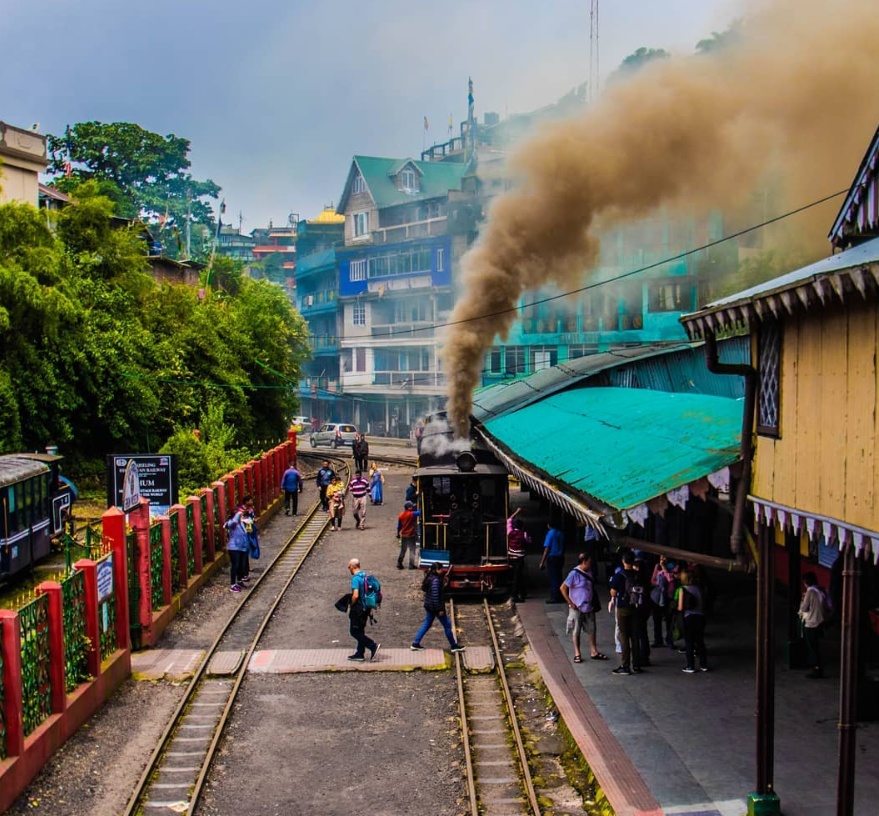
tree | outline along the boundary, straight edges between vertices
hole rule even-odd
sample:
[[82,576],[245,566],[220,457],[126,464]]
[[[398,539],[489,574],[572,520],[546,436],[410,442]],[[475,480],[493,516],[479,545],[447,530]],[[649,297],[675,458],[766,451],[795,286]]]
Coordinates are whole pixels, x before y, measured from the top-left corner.
[[644,47],[640,47],[631,54],[624,58],[620,65],[608,78],[608,84],[625,80],[629,78],[650,63],[670,58],[671,55],[663,49],[657,49]]
[[742,19],[736,19],[722,32],[712,32],[711,37],[700,40],[696,45],[696,52],[703,55],[716,53],[739,43],[743,36],[744,29]]
[[[135,124],[120,122],[109,124],[94,121],[74,124],[65,135],[47,137],[51,159],[48,172],[55,174],[54,184],[60,189],[70,191],[85,181],[94,181],[98,185],[98,192],[115,203],[117,216],[142,218],[151,224],[151,229],[173,257],[181,254],[179,247],[188,221],[194,225],[204,225],[212,235],[216,224],[209,199],[217,199],[221,188],[211,180],[199,181],[190,174],[190,141],[171,134],[164,136],[146,130]],[[70,178],[65,177],[68,147],[73,168]],[[208,249],[198,246],[200,256]]]

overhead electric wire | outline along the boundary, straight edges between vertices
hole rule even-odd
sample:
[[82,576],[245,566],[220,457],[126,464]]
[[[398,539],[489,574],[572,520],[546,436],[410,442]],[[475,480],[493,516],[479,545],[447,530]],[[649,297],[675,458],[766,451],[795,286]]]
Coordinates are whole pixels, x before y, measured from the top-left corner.
[[[832,200],[850,191],[846,188],[759,223],[672,256],[612,277],[592,282],[581,287],[518,305],[469,318],[395,332],[393,336],[411,334],[459,325],[521,311],[532,307],[559,300],[619,281],[688,257],[781,221]],[[147,380],[172,384],[221,388],[284,390],[293,387],[301,387],[301,383],[295,381],[258,360],[253,360],[261,367],[287,380],[290,385],[259,385],[180,380],[119,372],[124,376],[132,379]],[[374,377],[374,372],[352,372],[345,375],[349,379],[354,376]],[[411,372],[404,372],[416,377],[420,374],[433,375],[443,373],[438,371]],[[372,395],[362,395],[348,394],[349,397],[368,401]],[[486,367],[479,373],[497,373]],[[336,393],[325,389],[318,389],[329,394]],[[401,396],[406,394],[401,390]]]

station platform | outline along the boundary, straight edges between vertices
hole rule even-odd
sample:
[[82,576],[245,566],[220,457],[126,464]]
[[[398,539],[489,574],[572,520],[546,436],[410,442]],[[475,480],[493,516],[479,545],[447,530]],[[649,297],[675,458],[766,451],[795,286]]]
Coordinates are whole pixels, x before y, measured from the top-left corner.
[[[707,625],[706,636],[711,672],[684,675],[685,656],[666,647],[651,649],[651,666],[638,675],[616,676],[610,671],[620,664],[615,653],[613,617],[606,612],[607,585],[597,587],[606,609],[597,616],[599,649],[610,657],[607,661],[588,660],[588,642],[582,638],[584,663],[574,664],[571,637],[564,631],[568,606],[544,604],[549,588],[535,556],[529,556],[530,598],[516,607],[547,685],[618,816],[744,816],[749,792],[753,790],[755,770],[754,577],[714,573],[717,592],[716,608]],[[832,634],[823,642],[827,679],[808,680],[802,670],[788,670],[779,659],[776,678],[776,719],[775,786],[784,816],[826,816],[835,812],[839,696],[837,639]],[[873,758],[879,755],[879,723],[859,723],[855,816],[875,815],[879,798],[879,775]],[[777,598],[777,621],[784,621],[783,599]],[[780,623],[777,638],[780,658],[784,634]],[[574,556],[568,556],[566,570],[573,566]]]

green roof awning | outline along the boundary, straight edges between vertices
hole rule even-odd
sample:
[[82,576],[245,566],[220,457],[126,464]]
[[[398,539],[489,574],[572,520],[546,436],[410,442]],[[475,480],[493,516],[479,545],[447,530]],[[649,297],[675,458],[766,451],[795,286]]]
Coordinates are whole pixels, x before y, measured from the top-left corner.
[[605,512],[632,508],[729,467],[739,459],[744,400],[690,393],[670,393],[637,388],[586,388],[557,392],[540,401],[494,419],[485,420],[483,426],[489,437],[514,459],[538,469],[562,490],[570,490],[590,498],[590,504]]

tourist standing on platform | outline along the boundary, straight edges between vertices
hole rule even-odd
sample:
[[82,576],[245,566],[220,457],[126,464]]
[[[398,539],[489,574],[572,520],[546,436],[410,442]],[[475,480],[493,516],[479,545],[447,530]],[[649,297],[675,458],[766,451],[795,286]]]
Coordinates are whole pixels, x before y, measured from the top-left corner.
[[293,464],[284,471],[281,486],[285,495],[285,515],[297,515],[298,511],[298,494],[303,490],[303,482],[301,474]]
[[370,490],[371,500],[374,505],[383,505],[383,490],[384,478],[382,473],[375,462],[373,464],[370,473]]
[[638,674],[641,670],[641,662],[640,647],[636,629],[637,615],[634,608],[637,604],[636,595],[640,589],[634,567],[634,554],[628,550],[622,556],[622,570],[614,574],[609,583],[610,591],[609,612],[615,612],[621,646],[621,665],[612,672],[618,675],[630,675],[633,671]]
[[[653,613],[653,647],[660,647],[664,645],[672,646],[674,641],[672,635],[672,600],[674,596],[676,587],[676,577],[674,571],[674,563],[668,561],[665,555],[661,555],[658,563],[654,568],[651,578],[651,602]],[[666,635],[663,641],[663,623],[665,623]]]
[[359,559],[353,557],[348,563],[348,570],[352,577],[351,582],[351,601],[349,609],[349,630],[357,645],[355,653],[349,656],[349,660],[360,662],[365,661],[365,651],[370,650],[370,660],[374,659],[380,645],[366,635],[365,629],[370,616],[370,611],[365,605],[367,574],[362,570]]
[[369,484],[367,480],[362,477],[362,472],[358,469],[355,473],[354,478],[348,483],[348,492],[353,496],[353,503],[352,508],[355,526],[359,530],[365,530],[366,504],[366,498],[369,492]]
[[398,516],[397,531],[397,536],[400,542],[400,549],[396,568],[403,570],[403,561],[408,549],[409,555],[409,569],[416,569],[417,531],[417,524],[420,511],[415,510],[415,505],[410,500],[404,503],[404,511]]
[[416,477],[412,476],[410,483],[406,488],[405,501],[409,501],[416,505],[417,505],[417,486]]
[[545,537],[543,555],[539,565],[540,569],[546,568],[550,586],[550,597],[546,600],[546,604],[553,604],[564,603],[559,588],[562,582],[562,576],[564,561],[564,535],[557,520],[547,524],[548,529]]
[[318,472],[316,478],[316,484],[319,490],[321,506],[325,512],[329,509],[327,501],[327,490],[335,475],[335,471],[331,468],[328,460],[324,460],[321,468]]
[[248,543],[245,580],[249,580],[250,566],[250,557],[258,561],[260,557],[259,534],[256,514],[252,497],[246,495],[244,498],[245,526]]
[[511,586],[511,596],[515,602],[525,602],[527,595],[525,584],[525,567],[526,545],[531,543],[530,536],[525,532],[523,522],[516,517],[522,508],[518,508],[507,521],[508,559],[512,569]]
[[244,563],[248,547],[247,534],[244,522],[244,508],[238,508],[233,517],[224,524],[228,534],[228,538],[226,548],[229,556],[230,566],[230,591],[238,593],[244,588],[241,580],[245,576]]
[[332,531],[341,530],[345,509],[344,503],[345,493],[345,488],[338,475],[334,475],[330,484],[327,490],[328,511],[330,516]]
[[803,633],[810,670],[806,676],[811,679],[823,678],[823,667],[820,650],[820,640],[825,620],[826,603],[824,594],[818,585],[816,573],[809,571],[804,574],[802,579],[804,587],[804,591],[798,614],[803,626]]
[[701,671],[705,672],[709,670],[707,654],[704,638],[705,621],[703,596],[700,588],[693,583],[691,573],[685,570],[681,575],[681,587],[678,597],[678,610],[683,614],[686,660],[688,665],[682,670],[686,673],[695,673],[695,657],[698,657]]
[[569,574],[559,589],[570,608],[568,619],[567,631],[571,632],[575,655],[574,663],[582,663],[582,657],[580,649],[581,632],[585,631],[589,640],[590,648],[590,658],[594,660],[607,660],[608,658],[598,650],[596,636],[596,613],[601,607],[592,572],[593,557],[589,552],[579,554],[578,565]]
[[648,623],[651,615],[649,574],[650,568],[642,554],[636,552],[636,556],[634,565],[636,574],[636,582],[640,590],[638,597],[641,605],[635,609],[635,631],[638,641],[640,656],[640,664],[642,668],[652,665],[650,659],[651,652],[650,639],[648,631]]
[[464,652],[464,647],[458,644],[453,633],[451,623],[445,607],[446,602],[445,593],[448,583],[447,574],[441,573],[437,564],[433,563],[430,567],[422,582],[421,588],[424,593],[424,600],[425,618],[410,647],[414,651],[420,651],[426,648],[421,645],[422,639],[431,627],[435,619],[439,619],[449,642],[451,652]]
[[368,467],[369,444],[364,434],[360,433],[355,439],[352,446],[352,450],[355,462],[356,469],[362,473],[366,471]]

